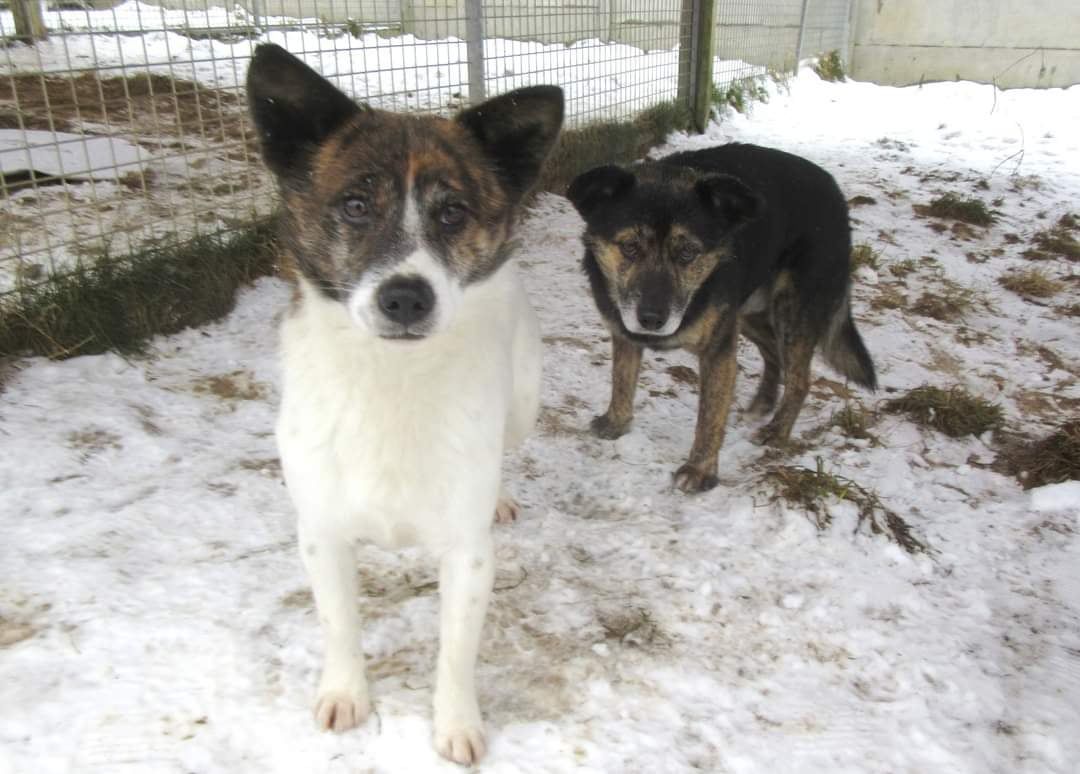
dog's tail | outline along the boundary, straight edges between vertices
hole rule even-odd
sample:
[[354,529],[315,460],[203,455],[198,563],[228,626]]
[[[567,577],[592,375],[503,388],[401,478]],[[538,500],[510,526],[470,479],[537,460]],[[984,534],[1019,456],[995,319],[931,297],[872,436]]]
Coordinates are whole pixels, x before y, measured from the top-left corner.
[[872,391],[877,388],[876,375],[872,359],[856,327],[850,311],[850,301],[846,296],[843,304],[835,313],[825,340],[822,353],[827,363],[847,378]]

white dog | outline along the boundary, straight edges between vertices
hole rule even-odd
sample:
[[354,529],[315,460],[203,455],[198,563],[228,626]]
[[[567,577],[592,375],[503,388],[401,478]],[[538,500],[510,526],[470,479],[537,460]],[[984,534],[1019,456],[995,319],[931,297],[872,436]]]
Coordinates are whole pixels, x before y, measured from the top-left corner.
[[474,683],[475,659],[494,574],[492,519],[513,519],[517,505],[499,496],[502,450],[518,443],[533,427],[539,406],[540,344],[537,320],[508,256],[516,212],[557,137],[563,114],[562,92],[553,86],[520,89],[465,111],[454,120],[390,113],[358,106],[304,64],[277,46],[258,47],[248,74],[249,103],[267,164],[277,177],[283,197],[283,253],[297,290],[283,325],[284,389],[277,435],[286,481],[299,515],[299,548],[310,578],[327,645],[314,715],[322,728],[343,731],[365,721],[371,707],[361,644],[355,544],[367,540],[384,547],[423,546],[440,560],[441,626],[434,703],[435,744],[443,756],[468,765],[484,754],[485,741]]

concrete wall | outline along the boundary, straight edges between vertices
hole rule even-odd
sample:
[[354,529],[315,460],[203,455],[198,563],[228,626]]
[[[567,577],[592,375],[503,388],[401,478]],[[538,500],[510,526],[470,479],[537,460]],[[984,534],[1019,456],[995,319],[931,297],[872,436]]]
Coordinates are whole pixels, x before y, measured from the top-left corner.
[[853,50],[849,70],[853,78],[895,85],[907,85],[920,82],[961,79],[992,83],[1005,87],[1063,87],[1080,83],[1080,0],[856,0]]

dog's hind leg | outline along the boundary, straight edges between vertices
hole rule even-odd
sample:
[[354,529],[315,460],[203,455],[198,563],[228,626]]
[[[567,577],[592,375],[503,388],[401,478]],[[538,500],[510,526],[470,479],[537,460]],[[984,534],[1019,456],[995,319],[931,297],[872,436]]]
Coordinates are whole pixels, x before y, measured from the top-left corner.
[[371,710],[361,640],[361,622],[358,606],[358,591],[356,557],[353,546],[346,538],[315,526],[309,529],[301,518],[299,530],[299,543],[302,559],[309,577],[325,640],[324,660],[315,710],[316,723],[321,729],[341,732],[364,723]]
[[795,422],[809,393],[811,361],[819,335],[803,313],[803,307],[790,278],[782,273],[774,288],[771,306],[771,319],[779,349],[783,375],[784,389],[779,407],[773,417],[756,435],[757,442],[771,444],[784,443],[789,439]]
[[489,532],[485,532],[452,548],[443,555],[440,566],[439,587],[441,601],[440,620],[440,640],[434,701],[435,746],[442,756],[461,764],[468,765],[476,763],[485,754],[486,744],[475,689],[475,666],[483,622],[494,579],[495,559],[492,539]]
[[777,346],[776,334],[766,312],[743,316],[740,320],[740,332],[756,345],[763,360],[763,373],[756,392],[748,410],[751,415],[763,416],[772,411],[775,406],[780,382],[780,356]]
[[613,334],[612,338],[613,348],[612,394],[609,406],[605,414],[595,417],[590,425],[594,434],[601,438],[612,440],[618,438],[626,433],[633,419],[633,402],[639,376],[642,357],[642,348],[619,335]]
[[[521,444],[534,428],[539,414],[542,368],[542,346],[538,319],[523,289],[519,285],[518,313],[513,344],[513,394],[504,435],[504,450],[512,450]],[[504,487],[500,487],[495,516],[496,523],[509,523],[515,521],[520,511],[520,506]]]

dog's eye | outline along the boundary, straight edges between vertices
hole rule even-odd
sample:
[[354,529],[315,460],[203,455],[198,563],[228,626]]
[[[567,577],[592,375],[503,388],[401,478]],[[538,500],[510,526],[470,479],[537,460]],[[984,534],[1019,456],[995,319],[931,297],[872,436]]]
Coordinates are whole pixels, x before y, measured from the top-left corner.
[[635,242],[625,242],[620,244],[620,248],[625,257],[630,260],[635,260],[640,254],[640,246]]
[[698,258],[698,248],[688,244],[680,245],[675,249],[675,259],[680,263],[692,263],[694,258]]
[[354,222],[362,222],[368,217],[370,209],[368,202],[363,198],[353,195],[349,195],[344,198],[341,207],[343,216],[347,221]]
[[439,223],[444,227],[448,229],[455,229],[463,224],[467,214],[467,210],[462,205],[450,203],[446,205],[439,211],[438,216]]

